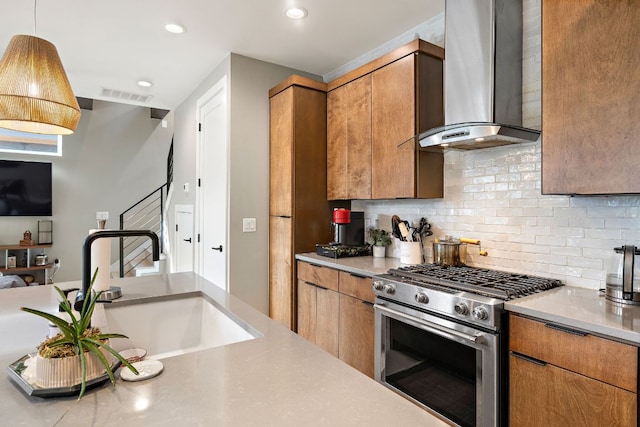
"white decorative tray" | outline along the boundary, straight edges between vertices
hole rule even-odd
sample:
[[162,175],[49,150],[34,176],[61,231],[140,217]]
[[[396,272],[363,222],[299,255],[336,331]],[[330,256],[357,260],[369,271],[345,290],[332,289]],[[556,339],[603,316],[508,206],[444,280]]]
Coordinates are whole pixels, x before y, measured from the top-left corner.
[[[35,383],[35,360],[36,353],[31,353],[24,356],[10,365],[7,369],[9,376],[27,395],[47,398],[51,397],[74,396],[80,393],[81,383],[68,387],[44,388]],[[110,379],[106,372],[104,375],[93,379],[86,382],[86,390],[102,385]],[[112,367],[113,373],[120,366],[121,362],[117,358]]]

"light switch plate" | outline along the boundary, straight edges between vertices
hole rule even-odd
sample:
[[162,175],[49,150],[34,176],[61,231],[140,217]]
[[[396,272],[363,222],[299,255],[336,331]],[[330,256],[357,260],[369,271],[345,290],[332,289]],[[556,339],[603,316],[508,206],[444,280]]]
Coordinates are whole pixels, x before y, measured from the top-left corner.
[[256,218],[243,218],[243,232],[256,232]]

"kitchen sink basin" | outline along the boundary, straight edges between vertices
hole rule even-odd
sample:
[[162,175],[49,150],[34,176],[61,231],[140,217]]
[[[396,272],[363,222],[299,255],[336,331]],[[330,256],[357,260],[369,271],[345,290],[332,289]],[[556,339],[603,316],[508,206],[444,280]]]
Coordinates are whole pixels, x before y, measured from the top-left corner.
[[94,313],[94,325],[105,325],[105,331],[121,333],[128,336],[128,339],[112,339],[112,346],[119,351],[128,348],[143,348],[147,350],[147,358],[160,359],[253,339],[260,336],[259,333],[232,316],[214,302],[201,295],[176,297],[169,299],[156,299],[141,303],[116,303],[104,306],[104,319],[100,319],[100,312]]

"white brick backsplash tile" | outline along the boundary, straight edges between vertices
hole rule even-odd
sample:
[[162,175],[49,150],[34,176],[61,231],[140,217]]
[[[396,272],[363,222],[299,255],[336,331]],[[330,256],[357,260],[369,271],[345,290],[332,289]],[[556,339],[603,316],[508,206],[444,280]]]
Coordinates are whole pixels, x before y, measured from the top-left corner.
[[596,206],[598,207],[590,207],[586,208],[586,216],[592,217],[596,217],[611,218],[616,217],[620,218],[625,216],[626,212],[625,208],[620,208],[602,207]]
[[640,228],[640,218],[605,218],[605,227],[608,228],[633,229],[637,229]]
[[[550,254],[554,255],[573,256],[580,256],[582,253],[582,249],[577,247],[565,246],[560,246],[558,247],[551,247],[550,250]],[[568,265],[568,261],[567,259],[567,263]]]
[[636,229],[634,230],[621,230],[622,237],[620,238],[625,242],[633,242],[637,247],[640,240],[640,229]]
[[585,229],[573,227],[551,227],[551,234],[559,236],[578,237],[583,237],[585,233],[584,230]]
[[603,228],[584,228],[585,233],[585,237],[589,238],[598,239],[613,239],[618,238],[622,239],[622,234],[621,230],[607,229]]
[[[522,191],[513,191],[512,193],[516,193],[521,197],[514,197],[510,199],[510,206],[515,207],[529,208],[538,206],[538,199],[534,198],[522,198]],[[540,212],[543,213],[545,209],[541,209]]]
[[552,249],[548,246],[535,244],[535,245],[526,244],[528,245],[522,245],[522,252],[525,252],[539,254],[549,254],[551,250]]
[[603,259],[589,258],[579,256],[573,257],[569,256],[567,259],[567,265],[569,266],[595,269],[598,271],[604,272],[603,267],[604,269],[604,263]]
[[567,266],[567,257],[565,256],[553,254],[546,255],[542,254],[538,254],[536,257],[536,261],[540,263],[548,264],[553,265],[558,265]]
[[548,226],[535,226],[531,227],[522,227],[522,233],[524,234],[536,236],[548,236],[551,234],[550,231],[551,228]]
[[538,225],[543,226],[569,227],[569,220],[568,218],[558,217],[539,217],[541,216],[537,217],[538,221]]
[[567,245],[567,238],[563,236],[559,236],[554,234],[549,236],[536,236],[535,242],[540,245],[552,247],[565,246]]
[[598,258],[604,260],[608,260],[614,253],[613,249],[616,245],[612,245],[609,249],[603,249],[595,248],[583,247],[583,255],[587,258]]
[[544,207],[570,207],[570,197],[550,196],[544,196],[546,197],[541,197],[539,202],[539,206]]
[[536,236],[531,234],[522,234],[520,235],[509,235],[508,237],[508,241],[512,242],[529,243],[535,243]]

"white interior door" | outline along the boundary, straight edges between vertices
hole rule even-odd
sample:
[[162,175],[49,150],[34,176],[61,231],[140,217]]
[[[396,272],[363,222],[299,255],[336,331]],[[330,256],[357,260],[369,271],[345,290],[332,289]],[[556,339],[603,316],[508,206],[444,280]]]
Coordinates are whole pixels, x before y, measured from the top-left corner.
[[197,242],[197,265],[196,272],[223,289],[227,290],[228,242],[227,233],[228,213],[228,144],[229,138],[228,125],[227,78],[226,75],[197,102],[197,119],[199,124],[197,157],[199,186],[197,187],[196,204],[198,215],[199,242]]
[[194,234],[193,211],[193,205],[175,205],[175,222],[176,226],[175,235],[175,272],[182,272],[193,271]]

